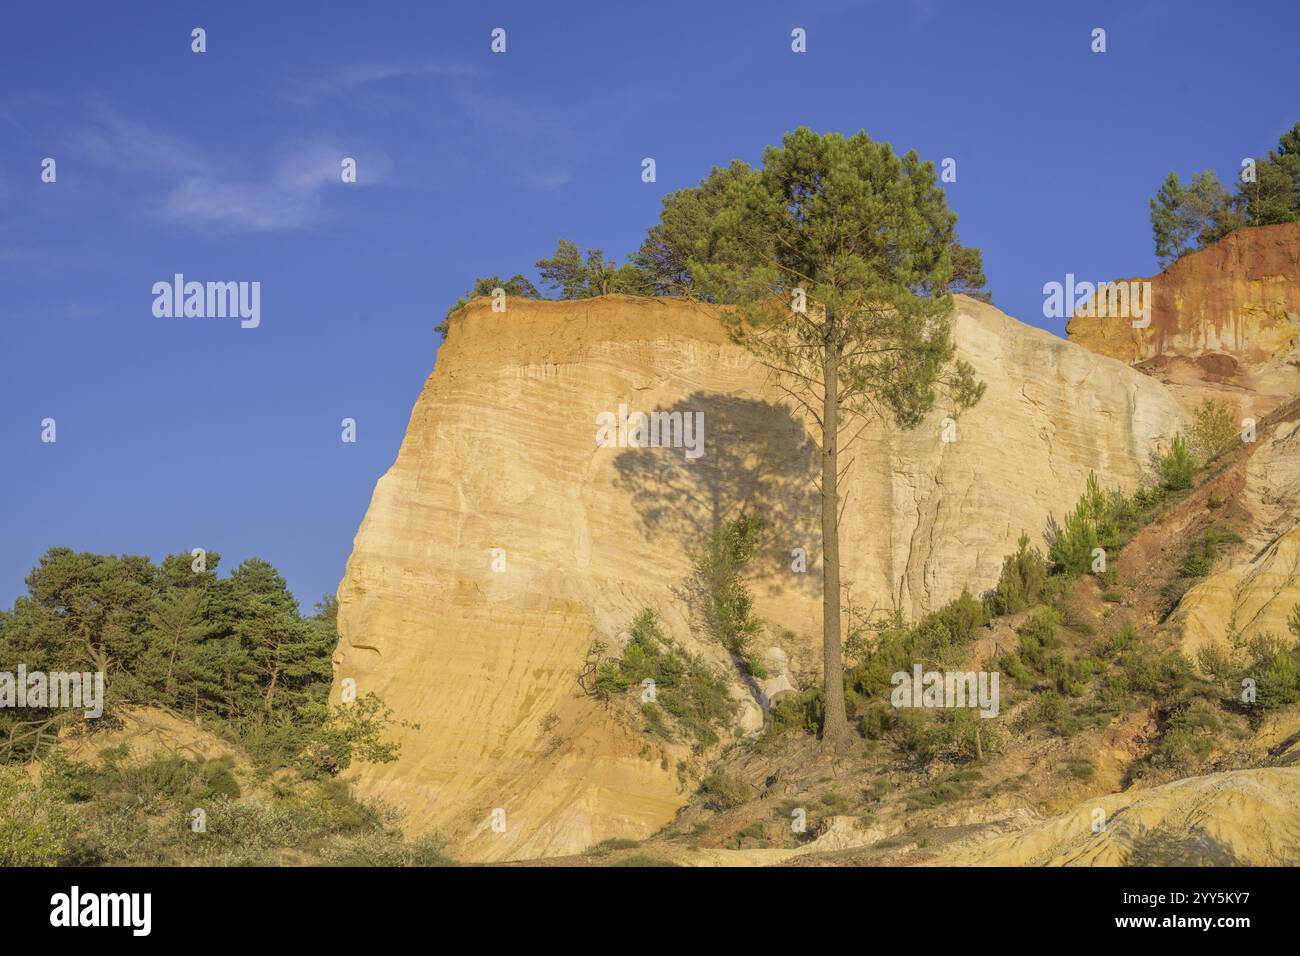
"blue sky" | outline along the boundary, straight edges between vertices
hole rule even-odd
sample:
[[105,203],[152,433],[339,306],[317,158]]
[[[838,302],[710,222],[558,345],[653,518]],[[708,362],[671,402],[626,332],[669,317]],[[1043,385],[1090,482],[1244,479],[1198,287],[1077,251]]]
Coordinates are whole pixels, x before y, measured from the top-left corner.
[[[1213,167],[1230,183],[1243,156],[1263,154],[1300,115],[1295,65],[1300,11],[1293,0],[1229,3],[1150,2],[973,4],[959,0],[689,3],[223,3],[5,4],[0,24],[0,605],[9,605],[48,546],[155,556],[200,546],[223,553],[223,569],[254,555],[276,564],[305,607],[336,587],[376,480],[390,465],[440,341],[432,328],[477,274],[525,272],[563,236],[623,259],[658,215],[661,197],[736,157],[752,161],[794,126],[868,134],[931,159],[956,158],[958,181],[946,187],[964,242],[982,247],[995,305],[1059,334],[1061,322],[1042,318],[1042,284],[1070,273],[1093,280],[1155,272],[1146,204],[1165,174]],[[151,286],[180,272],[192,279],[260,281],[261,326],[245,330],[233,319],[155,318]],[[358,160],[358,184],[340,182],[341,157]],[[791,53],[790,30],[807,29],[808,53]],[[492,28],[507,29],[507,53],[489,52]],[[208,52],[191,53],[191,28],[206,28]],[[357,444],[340,442],[342,418],[358,421]],[[1107,53],[1090,52],[1092,28],[1107,29]],[[658,182],[641,182],[641,159],[656,158]],[[57,159],[57,183],[40,182],[43,158]],[[41,421],[57,420],[57,443],[41,443]]]

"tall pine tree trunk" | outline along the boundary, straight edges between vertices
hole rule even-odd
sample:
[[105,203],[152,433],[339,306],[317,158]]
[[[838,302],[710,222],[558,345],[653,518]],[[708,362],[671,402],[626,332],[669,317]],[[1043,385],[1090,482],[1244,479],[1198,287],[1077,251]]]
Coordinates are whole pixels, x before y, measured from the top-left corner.
[[824,692],[825,709],[822,744],[839,751],[850,741],[844,700],[840,615],[840,569],[838,519],[838,372],[840,347],[833,332],[833,320],[827,315],[829,330],[823,357],[823,383],[824,387],[822,459],[823,650],[825,683]]

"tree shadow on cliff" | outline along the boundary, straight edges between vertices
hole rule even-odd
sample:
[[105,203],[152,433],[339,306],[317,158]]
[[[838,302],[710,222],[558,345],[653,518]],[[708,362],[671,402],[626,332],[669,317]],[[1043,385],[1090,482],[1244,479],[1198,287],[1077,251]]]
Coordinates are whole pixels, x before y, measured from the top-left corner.
[[[788,409],[776,404],[720,394],[696,392],[669,408],[635,409],[631,411],[703,414],[704,438],[701,456],[689,459],[682,448],[639,447],[622,450],[615,459],[618,489],[628,495],[640,517],[642,535],[649,540],[664,536],[677,538],[687,550],[697,549],[724,522],[745,513],[760,516],[765,523],[764,541],[751,567],[763,575],[781,571],[793,579],[790,586],[811,586],[816,578],[819,537],[820,500],[814,483],[820,471],[816,448],[801,423]],[[791,573],[791,550],[803,547],[808,555],[808,574]]]
[[1234,848],[1218,840],[1201,827],[1191,826],[1185,831],[1156,828],[1143,828],[1133,840],[1132,851],[1126,865],[1136,867],[1223,867],[1243,865]]

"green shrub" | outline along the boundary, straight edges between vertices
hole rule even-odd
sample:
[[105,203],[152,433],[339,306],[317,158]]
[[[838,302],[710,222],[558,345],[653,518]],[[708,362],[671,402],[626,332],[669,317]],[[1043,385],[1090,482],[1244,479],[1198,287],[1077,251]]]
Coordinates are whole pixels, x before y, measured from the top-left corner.
[[1093,551],[1100,546],[1096,524],[1086,503],[1081,501],[1074,511],[1066,517],[1064,525],[1054,528],[1052,532],[1049,553],[1053,571],[1069,577],[1076,577],[1090,571],[1094,559]]
[[1248,643],[1249,664],[1243,676],[1255,680],[1256,700],[1250,708],[1258,713],[1273,710],[1300,701],[1300,644],[1288,648],[1284,641],[1269,634],[1262,634],[1253,639]]
[[590,853],[604,853],[617,850],[630,849],[634,849],[640,846],[640,841],[619,837],[612,837],[604,840],[597,844],[588,851]]
[[383,739],[391,725],[418,729],[418,725],[403,721],[394,721],[392,712],[373,691],[352,702],[320,706],[322,717],[306,742],[298,759],[299,766],[308,776],[333,776],[347,769],[354,760],[373,763],[387,763],[397,760],[400,744]]
[[646,679],[654,680],[655,704],[643,704],[642,711],[649,731],[672,738],[661,714],[667,714],[677,728],[690,737],[697,752],[712,745],[719,740],[714,727],[724,725],[734,717],[737,707],[729,692],[726,679],[704,660],[677,649],[663,633],[657,615],[645,608],[634,620],[621,659],[605,658],[595,668],[593,686],[598,695],[607,698],[621,695],[630,688],[640,689]]
[[1036,695],[1031,703],[1021,714],[1017,721],[1017,729],[1023,732],[1039,726],[1044,727],[1057,736],[1068,738],[1081,729],[1081,724],[1071,711],[1067,702],[1057,691],[1049,689]]
[[898,753],[916,767],[926,767],[939,758],[945,750],[947,735],[927,711],[914,708],[905,708],[898,711],[890,733],[892,741]]
[[963,770],[948,774],[933,782],[914,789],[906,798],[906,805],[909,810],[927,809],[962,799],[971,795],[974,784],[983,778],[978,770]]
[[1071,697],[1079,697],[1083,695],[1089,682],[1102,670],[1101,661],[1091,657],[1081,657],[1068,661],[1056,657],[1049,662],[1048,676],[1052,679],[1057,690],[1061,693]]
[[1194,677],[1194,671],[1190,660],[1180,653],[1175,651],[1159,654],[1148,646],[1139,643],[1119,654],[1117,659],[1118,671],[1107,678],[1107,683],[1111,690],[1123,694],[1134,694],[1158,700],[1175,699],[1188,688]]
[[894,708],[885,702],[875,701],[863,709],[859,716],[860,730],[863,736],[870,740],[879,740],[884,738],[892,727],[894,722],[895,714]]
[[1047,651],[1054,650],[1062,645],[1058,633],[1062,621],[1060,613],[1053,607],[1040,607],[1016,630],[1021,639],[1019,657],[1023,662],[1040,673],[1046,673],[1047,659]]
[[1121,653],[1132,649],[1138,643],[1138,634],[1132,622],[1126,621],[1104,641],[1098,653],[1104,658],[1109,658]]
[[57,793],[41,786],[29,776],[24,766],[0,766],[0,866],[20,867],[53,866],[75,862],[75,845],[80,840],[76,814],[61,803]]
[[743,805],[753,798],[753,789],[743,780],[728,774],[721,768],[717,768],[702,781],[701,790],[708,798],[706,805],[714,809],[721,810],[731,809]]
[[766,841],[766,834],[764,824],[760,821],[755,821],[738,831],[737,837],[762,841]]
[[1096,772],[1096,765],[1092,759],[1082,756],[1071,756],[1066,758],[1063,764],[1065,770],[1071,777],[1085,782],[1092,780]]
[[824,717],[824,702],[823,693],[820,687],[812,687],[796,695],[785,696],[770,709],[767,732],[778,733],[788,728],[794,728],[810,734],[820,734]]
[[1038,602],[1043,592],[1047,576],[1047,564],[1037,549],[1030,549],[1030,538],[1022,531],[1018,541],[1017,551],[1004,559],[997,584],[986,598],[994,614],[1005,615],[1018,613]]
[[1203,706],[1190,706],[1177,709],[1167,718],[1161,740],[1153,752],[1151,758],[1152,766],[1168,767],[1184,772],[1189,772],[1197,770],[1213,752],[1216,744],[1216,735],[1223,725],[1218,716]]
[[1207,462],[1235,445],[1239,439],[1238,426],[1231,411],[1225,402],[1207,398],[1194,411],[1194,422],[1190,434],[1190,449],[1200,462]]
[[702,549],[692,555],[694,570],[689,586],[705,632],[724,647],[756,678],[766,676],[761,665],[749,648],[750,641],[762,632],[762,622],[754,612],[753,598],[742,577],[743,572],[756,553],[764,523],[759,517],[743,514],[738,518],[726,521],[711,534]]
[[1176,491],[1188,489],[1192,486],[1196,470],[1196,461],[1182,435],[1177,433],[1172,440],[1169,452],[1160,458],[1159,469],[1161,487],[1168,491]]

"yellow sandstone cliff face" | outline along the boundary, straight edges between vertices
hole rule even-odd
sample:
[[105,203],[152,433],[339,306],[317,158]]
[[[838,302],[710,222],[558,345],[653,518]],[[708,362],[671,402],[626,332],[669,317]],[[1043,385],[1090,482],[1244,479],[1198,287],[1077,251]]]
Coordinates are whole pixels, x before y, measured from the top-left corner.
[[1268,635],[1290,642],[1294,640],[1287,625],[1293,610],[1300,602],[1300,421],[1283,421],[1258,438],[1260,446],[1247,464],[1242,501],[1250,516],[1250,531],[1241,547],[1246,559],[1214,574],[1190,589],[1184,596],[1172,620],[1181,630],[1182,648],[1194,662],[1204,646],[1239,658],[1241,649],[1233,644]]
[[[403,746],[398,762],[355,769],[362,790],[402,807],[412,830],[436,829],[463,860],[495,860],[572,853],[611,836],[645,837],[669,820],[695,782],[678,778],[679,750],[660,747],[579,692],[575,677],[593,638],[618,651],[633,615],[646,606],[660,612],[669,635],[734,672],[722,653],[691,632],[689,611],[680,595],[692,551],[715,524],[748,508],[770,525],[753,588],[770,634],[756,645],[787,658],[796,677],[816,672],[820,621],[818,505],[812,483],[818,461],[805,429],[748,355],[727,341],[711,308],[678,300],[613,297],[571,302],[511,301],[504,315],[477,300],[456,317],[413,413],[396,463],[378,483],[341,585],[336,680],[354,679],[358,695],[377,692],[401,719],[420,724],[395,733]],[[1133,489],[1148,467],[1150,453],[1187,425],[1165,385],[1124,365],[1011,319],[992,307],[959,296],[953,326],[959,350],[989,385],[984,400],[945,431],[943,407],[912,433],[872,424],[859,440],[846,478],[842,552],[853,603],[916,615],[961,593],[988,588],[1023,528],[1040,546],[1047,519],[1072,509],[1092,469],[1106,485]],[[693,458],[686,448],[598,447],[597,416],[674,410],[703,416],[703,454]],[[736,695],[747,699],[741,729],[758,725],[758,709],[737,681]],[[795,548],[808,550],[807,574],[791,571]]]
[[1067,812],[1014,833],[992,839],[973,840],[940,853],[931,865],[952,866],[1268,866],[1293,865],[1300,850],[1300,769],[1293,767],[1271,767],[1190,777],[1147,790],[1135,789],[1087,800]]

